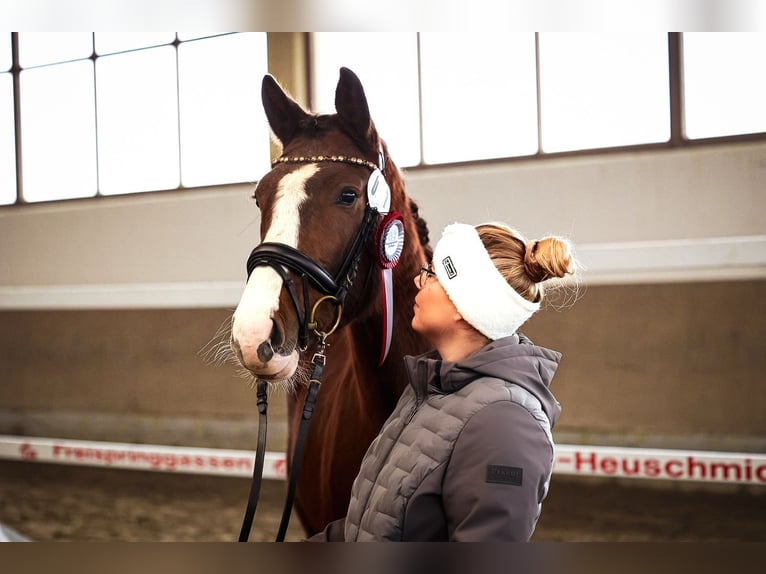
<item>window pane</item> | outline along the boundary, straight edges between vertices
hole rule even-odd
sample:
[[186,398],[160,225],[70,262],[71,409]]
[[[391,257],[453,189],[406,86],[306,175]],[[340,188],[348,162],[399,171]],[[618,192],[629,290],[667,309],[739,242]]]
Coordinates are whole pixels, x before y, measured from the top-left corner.
[[762,132],[766,131],[766,34],[748,33],[684,33],[683,38],[684,113],[686,134],[690,139]]
[[421,66],[424,162],[429,163],[449,162],[532,154],[538,149],[535,43],[534,33],[516,34],[470,34],[422,33],[420,46]]
[[105,54],[137,49],[168,44],[172,43],[175,39],[175,32],[165,32],[163,33],[95,33],[95,46],[97,54]]
[[611,34],[541,33],[539,39],[542,145],[544,151],[551,152],[667,141],[670,136],[667,34]]
[[8,73],[0,74],[0,204],[10,204],[15,202],[16,198],[15,132],[14,125],[12,76]]
[[11,33],[0,33],[0,72],[2,72],[10,70],[12,64],[11,41]]
[[92,33],[88,32],[67,33],[59,32],[47,32],[41,33],[19,32],[19,55],[21,67],[30,67],[91,57],[93,50],[93,42]]
[[96,166],[93,64],[89,59],[75,62],[23,71],[20,76],[20,94],[23,170],[23,196],[26,201],[36,201],[91,196],[96,193]]
[[242,33],[180,44],[178,50],[181,141],[181,169],[183,185],[188,187],[222,183],[253,181],[269,169],[269,129],[260,101],[260,88],[262,77],[267,71],[266,33]]
[[177,188],[179,184],[178,118],[176,59],[175,48],[170,46],[102,57],[97,60],[96,76],[97,80],[99,183],[100,193],[109,194]]
[[418,93],[417,33],[314,33],[313,38],[313,64],[314,106],[319,112],[330,113],[334,112],[335,89],[338,81],[340,67],[344,66],[354,71],[363,84],[371,115],[381,136],[386,142],[395,163],[400,166],[417,165],[420,160]]
[[203,38],[215,36],[222,34],[219,32],[176,32],[179,41],[184,41]]

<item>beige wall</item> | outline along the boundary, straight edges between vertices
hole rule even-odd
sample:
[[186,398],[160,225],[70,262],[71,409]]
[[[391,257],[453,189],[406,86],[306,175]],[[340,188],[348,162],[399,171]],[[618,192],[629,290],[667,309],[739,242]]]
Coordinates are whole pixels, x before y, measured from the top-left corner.
[[[692,240],[685,248],[692,266],[704,267],[705,259],[698,251],[707,239],[756,238],[756,254],[740,266],[751,267],[750,276],[764,277],[766,224],[766,142],[654,151],[521,161],[472,166],[415,169],[405,172],[409,192],[420,204],[435,239],[444,225],[456,219],[474,223],[494,219],[505,220],[531,237],[551,233],[568,235],[582,250],[584,261],[608,248],[615,254],[609,261],[600,260],[589,280],[597,282],[612,269],[646,268],[641,258],[677,240]],[[0,305],[4,295],[6,308],[19,287],[46,286],[183,283],[230,288],[227,304],[235,304],[247,254],[258,240],[259,218],[247,184],[226,187],[0,208]],[[716,261],[719,267],[738,263],[725,257]]]
[[[645,446],[754,451],[766,451],[766,355],[762,352],[766,335],[766,281],[756,281],[587,286],[576,305],[561,311],[549,309],[536,315],[523,330],[536,342],[561,351],[565,355],[553,387],[564,411],[555,432],[558,442],[581,444],[624,444]],[[0,363],[3,369],[0,390],[0,433],[213,446],[224,448],[254,448],[257,418],[254,391],[246,381],[237,377],[233,367],[207,365],[200,353],[231,314],[227,309],[167,310],[31,311],[0,311]],[[272,397],[271,449],[284,448],[284,396]]]

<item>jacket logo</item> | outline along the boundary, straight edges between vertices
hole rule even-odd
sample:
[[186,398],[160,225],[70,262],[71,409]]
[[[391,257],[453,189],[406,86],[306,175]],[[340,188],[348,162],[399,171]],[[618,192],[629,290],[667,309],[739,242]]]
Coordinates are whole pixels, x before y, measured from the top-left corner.
[[449,256],[441,260],[449,279],[452,279],[457,276],[457,271],[450,257]]
[[486,482],[491,483],[505,484],[517,486],[521,486],[522,484],[523,469],[519,467],[515,467],[496,465],[487,465]]

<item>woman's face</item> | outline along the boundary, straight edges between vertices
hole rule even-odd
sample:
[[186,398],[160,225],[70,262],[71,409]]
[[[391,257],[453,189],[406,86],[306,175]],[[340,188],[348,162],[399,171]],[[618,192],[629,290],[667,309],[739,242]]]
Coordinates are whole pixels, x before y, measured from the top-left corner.
[[459,315],[458,311],[429,265],[424,267],[419,275],[414,278],[415,283],[419,290],[414,301],[414,315],[411,323],[414,330],[424,336],[434,346],[438,346],[439,342],[452,334],[452,330],[456,324],[455,317]]

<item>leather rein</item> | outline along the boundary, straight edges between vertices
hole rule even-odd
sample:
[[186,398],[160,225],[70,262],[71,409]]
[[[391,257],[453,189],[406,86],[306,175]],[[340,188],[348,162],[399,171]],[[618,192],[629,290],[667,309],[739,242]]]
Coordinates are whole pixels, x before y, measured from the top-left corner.
[[[364,215],[359,229],[338,271],[334,276],[313,260],[297,249],[289,245],[275,242],[264,242],[254,248],[247,261],[247,275],[248,279],[256,267],[269,266],[280,276],[293,304],[299,324],[297,345],[301,353],[308,349],[310,332],[317,336],[317,349],[312,359],[312,369],[288,479],[288,488],[276,542],[284,541],[292,510],[298,475],[300,471],[308,428],[321,385],[321,379],[326,360],[325,349],[328,344],[325,339],[334,332],[340,322],[343,302],[356,277],[363,252],[374,232],[379,213],[377,209],[371,206],[367,197]],[[244,542],[248,541],[258,501],[263,472],[266,444],[268,397],[268,382],[258,379],[256,386],[256,393],[259,416],[259,427],[253,474],[246,510],[238,541]],[[375,170],[378,166],[371,162],[357,158],[341,156],[312,156],[308,157],[280,157],[273,162],[273,166],[282,163],[311,163],[324,161],[348,163]],[[317,310],[325,301],[336,305],[335,323],[324,331],[320,329],[316,319]],[[303,299],[303,307],[299,301],[295,282],[289,275],[290,270],[299,278]],[[323,294],[311,307],[309,300],[309,287]]]

